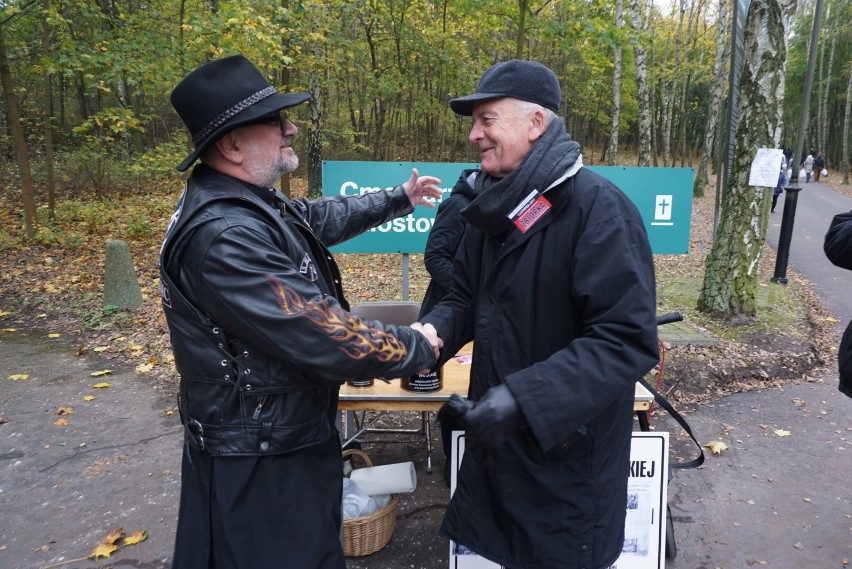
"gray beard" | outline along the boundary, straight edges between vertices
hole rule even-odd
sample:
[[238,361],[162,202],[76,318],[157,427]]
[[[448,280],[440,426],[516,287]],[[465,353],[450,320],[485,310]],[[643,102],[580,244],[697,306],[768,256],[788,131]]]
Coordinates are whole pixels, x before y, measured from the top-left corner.
[[264,187],[272,187],[276,186],[282,176],[287,173],[293,172],[299,167],[299,158],[294,154],[292,159],[282,158],[275,163],[270,165],[264,164],[250,170],[251,175],[257,180],[257,185]]

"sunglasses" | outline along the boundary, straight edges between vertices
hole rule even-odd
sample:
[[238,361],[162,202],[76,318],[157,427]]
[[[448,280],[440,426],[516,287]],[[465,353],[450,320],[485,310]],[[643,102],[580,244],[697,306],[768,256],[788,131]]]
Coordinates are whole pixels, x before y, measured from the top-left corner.
[[262,125],[277,125],[282,133],[285,131],[285,125],[288,120],[288,116],[280,111],[267,115],[266,115],[244,124],[243,126]]

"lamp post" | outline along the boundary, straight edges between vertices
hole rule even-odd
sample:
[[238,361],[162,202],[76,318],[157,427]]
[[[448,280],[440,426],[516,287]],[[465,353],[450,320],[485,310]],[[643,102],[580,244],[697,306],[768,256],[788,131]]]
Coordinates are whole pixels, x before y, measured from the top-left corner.
[[800,190],[798,179],[805,132],[807,128],[809,119],[809,108],[819,31],[821,20],[823,0],[817,0],[815,10],[810,43],[808,63],[797,135],[791,160],[792,173],[786,191],[774,275],[771,282],[787,285],[786,271],[788,262],[798,197]]

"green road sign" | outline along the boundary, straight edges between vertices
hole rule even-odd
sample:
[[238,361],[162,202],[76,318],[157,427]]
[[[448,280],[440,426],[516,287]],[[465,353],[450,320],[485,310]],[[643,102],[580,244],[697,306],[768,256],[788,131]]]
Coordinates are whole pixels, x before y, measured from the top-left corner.
[[[592,166],[588,168],[611,180],[636,204],[645,222],[653,252],[657,254],[682,254],[688,252],[691,217],[693,170],[688,168],[653,168]],[[408,179],[412,168],[417,168],[420,174],[435,176],[442,180],[441,186],[445,196],[449,195],[462,170],[478,167],[478,164],[457,163],[329,161],[323,161],[323,196],[355,195],[392,188]],[[393,220],[333,248],[332,251],[342,253],[422,253],[437,209],[419,206],[412,214]]]

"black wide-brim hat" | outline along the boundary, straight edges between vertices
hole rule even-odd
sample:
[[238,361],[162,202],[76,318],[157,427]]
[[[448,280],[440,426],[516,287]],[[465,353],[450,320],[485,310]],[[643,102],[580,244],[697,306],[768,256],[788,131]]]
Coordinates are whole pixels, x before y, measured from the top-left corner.
[[282,109],[295,106],[308,100],[311,96],[308,92],[279,93],[250,61],[240,54],[209,62],[187,75],[175,88],[171,94],[171,103],[188,129],[195,149],[176,169],[184,171],[214,142],[231,130]]
[[472,116],[474,105],[478,102],[506,97],[510,97],[538,104],[557,113],[561,102],[561,90],[557,76],[552,70],[540,63],[534,61],[513,59],[509,61],[498,63],[488,68],[483,74],[474,93],[470,95],[453,99],[449,103],[452,110],[459,115]]

